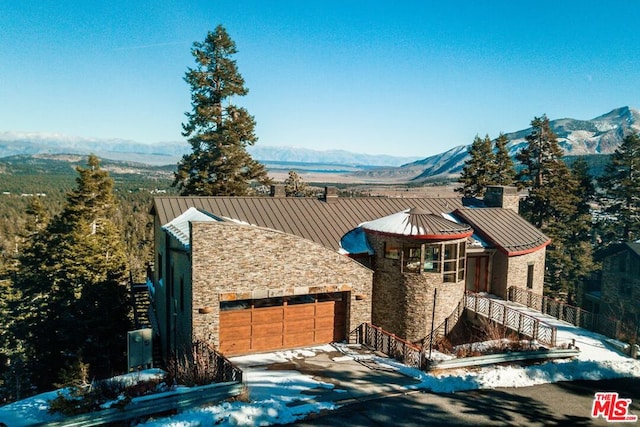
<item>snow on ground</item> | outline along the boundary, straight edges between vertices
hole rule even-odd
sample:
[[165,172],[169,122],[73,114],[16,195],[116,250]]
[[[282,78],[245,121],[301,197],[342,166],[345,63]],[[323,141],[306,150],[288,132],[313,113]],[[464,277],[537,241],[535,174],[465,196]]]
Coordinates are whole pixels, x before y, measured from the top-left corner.
[[[332,389],[334,385],[317,381],[310,376],[291,370],[268,370],[267,365],[281,363],[301,358],[310,358],[318,353],[335,351],[339,346],[326,345],[311,348],[237,357],[231,360],[243,369],[251,402],[226,402],[202,408],[188,410],[174,416],[149,421],[139,425],[147,427],[169,426],[174,427],[257,425],[267,425],[287,423],[303,418],[310,413],[334,409],[340,405],[340,401],[322,402],[314,400],[313,394],[304,394],[308,390],[320,388]],[[522,387],[560,381],[607,379],[621,377],[640,376],[640,360],[634,360],[624,355],[608,344],[609,340],[605,337],[573,326],[531,310],[524,309],[530,314],[558,326],[558,344],[575,342],[580,351],[579,357],[572,360],[558,360],[530,366],[496,366],[477,369],[455,370],[434,374],[413,369],[392,360],[375,356],[376,362],[392,368],[403,374],[416,379],[416,384],[405,386],[406,390],[425,389],[435,392],[452,392],[475,389],[488,389],[500,387]],[[46,413],[46,401],[56,395],[53,391],[0,408],[0,422],[4,422],[8,427],[25,426],[36,421],[46,421],[52,418]],[[335,357],[333,361],[346,360],[348,356]]]

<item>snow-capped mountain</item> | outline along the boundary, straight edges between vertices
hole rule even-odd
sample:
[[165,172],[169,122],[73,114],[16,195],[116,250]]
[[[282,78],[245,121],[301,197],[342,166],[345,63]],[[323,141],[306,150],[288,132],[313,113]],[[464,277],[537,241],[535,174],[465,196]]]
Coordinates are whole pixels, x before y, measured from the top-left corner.
[[[627,134],[634,132],[640,133],[640,111],[627,107],[622,107],[590,120],[579,120],[567,118],[551,120],[550,125],[566,155],[574,156],[596,154],[612,154]],[[372,178],[421,181],[428,179],[447,179],[455,177],[460,173],[465,162],[468,158],[467,150],[469,146],[457,146],[445,152],[395,168],[388,168],[357,173],[357,175]],[[532,127],[505,134],[510,141],[507,147],[512,158],[526,143],[525,137],[532,132]]]
[[[187,142],[168,142],[152,144],[146,144],[124,139],[106,139],[79,137],[53,133],[27,132],[0,132],[0,158],[16,155],[59,154],[85,154],[93,153],[104,159],[133,161],[153,165],[163,165],[176,164],[183,154],[192,150]],[[293,147],[261,146],[253,146],[248,148],[249,153],[257,160],[264,162],[281,162],[373,166],[398,166],[417,160],[420,156],[406,157],[357,153],[340,150],[317,150]]]

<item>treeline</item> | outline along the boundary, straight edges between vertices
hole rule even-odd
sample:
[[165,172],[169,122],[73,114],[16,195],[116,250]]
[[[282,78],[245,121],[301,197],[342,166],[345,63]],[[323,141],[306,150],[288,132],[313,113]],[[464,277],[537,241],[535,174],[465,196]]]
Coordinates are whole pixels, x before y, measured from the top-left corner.
[[[15,262],[15,257],[24,241],[23,236],[29,222],[28,208],[33,198],[39,198],[49,216],[54,216],[61,211],[67,195],[76,185],[77,174],[75,167],[82,165],[88,158],[71,162],[65,160],[37,159],[22,156],[17,158],[0,159],[0,274]],[[130,269],[135,281],[144,281],[146,264],[150,261],[153,233],[149,210],[154,196],[159,193],[175,194],[175,189],[171,185],[173,177],[169,171],[170,167],[155,168],[142,165],[123,167],[122,164],[106,161],[104,169],[109,171],[114,183],[113,191],[118,203],[114,218],[116,225],[122,230]]]
[[[494,142],[488,135],[484,138],[476,137],[469,150],[470,159],[466,161],[459,181],[461,185],[457,190],[467,197],[482,197],[488,185],[514,185],[527,192],[520,204],[520,214],[551,238],[551,244],[546,248],[545,295],[561,299],[576,305],[585,284],[599,269],[597,252],[612,244],[638,241],[640,235],[640,136],[636,133],[627,134],[613,155],[602,157],[591,157],[589,162],[584,158],[565,158],[546,116],[533,118],[530,134],[526,136],[526,143],[516,156],[517,166],[505,156],[506,138],[501,134]],[[623,313],[611,311],[607,314],[616,317],[633,330],[640,316],[640,306]],[[608,305],[613,301],[603,300]]]
[[15,160],[1,164],[2,176],[0,202],[0,240],[3,244],[0,270],[0,402],[22,398],[35,392],[65,385],[85,384],[93,378],[104,378],[120,372],[126,364],[126,332],[132,328],[132,314],[128,288],[128,280],[143,281],[147,264],[151,258],[153,232],[149,211],[153,196],[159,192],[171,192],[171,176],[164,172],[139,174],[129,168],[114,170],[112,175],[101,167],[98,157],[88,156],[85,166],[25,160],[15,165]]

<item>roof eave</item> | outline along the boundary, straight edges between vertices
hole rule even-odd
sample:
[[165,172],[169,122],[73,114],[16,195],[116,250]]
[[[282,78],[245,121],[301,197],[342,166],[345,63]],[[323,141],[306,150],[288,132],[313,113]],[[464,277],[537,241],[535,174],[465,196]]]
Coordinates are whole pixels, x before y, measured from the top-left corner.
[[423,240],[432,240],[437,241],[448,240],[452,240],[470,237],[473,233],[473,229],[463,233],[447,234],[422,234],[418,235],[414,234],[402,234],[372,230],[364,228],[366,232],[374,234],[383,236],[396,237],[416,239]]
[[500,250],[510,257],[524,255],[532,253],[542,249],[549,245],[551,243],[551,239],[548,240],[542,244],[534,247],[522,250],[516,251],[509,251],[509,250],[505,248],[499,247]]

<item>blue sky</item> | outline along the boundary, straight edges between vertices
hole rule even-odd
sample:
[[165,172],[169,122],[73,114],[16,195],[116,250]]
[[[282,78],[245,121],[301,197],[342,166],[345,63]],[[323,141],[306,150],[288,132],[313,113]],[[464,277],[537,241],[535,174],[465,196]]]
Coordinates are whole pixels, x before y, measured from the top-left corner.
[[235,100],[257,118],[258,145],[337,149],[376,154],[428,156],[471,141],[476,134],[492,136],[526,128],[534,117],[590,119],[622,106],[640,107],[640,3],[634,0],[590,1],[412,1],[398,2],[309,0],[289,1],[118,1],[0,0],[0,131],[50,132],[87,137],[128,139],[148,143],[184,140],[180,134],[185,112],[190,109],[189,89],[182,76],[194,62],[189,50],[194,41],[200,41],[219,24],[223,24],[238,47],[237,63],[250,94]]

